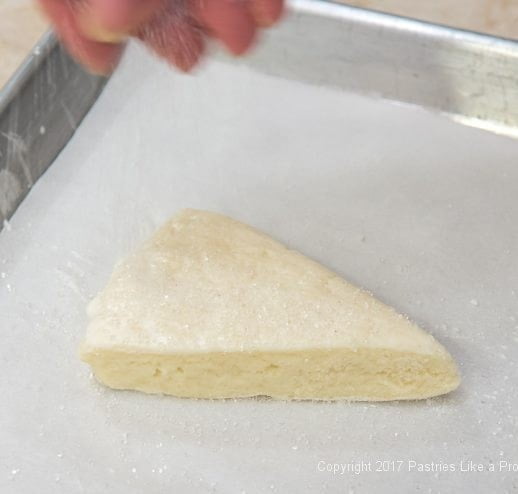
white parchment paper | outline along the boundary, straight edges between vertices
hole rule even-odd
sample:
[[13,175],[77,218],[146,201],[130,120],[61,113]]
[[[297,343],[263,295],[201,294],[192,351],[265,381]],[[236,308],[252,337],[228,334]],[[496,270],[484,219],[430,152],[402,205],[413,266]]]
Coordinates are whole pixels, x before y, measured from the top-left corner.
[[[518,488],[518,473],[506,471],[501,462],[518,463],[517,419],[518,295],[518,142],[466,127],[418,109],[270,77],[221,62],[211,63],[194,76],[179,76],[135,46],[73,138],[0,234],[0,360],[2,368],[0,383],[0,493],[120,493],[407,492],[418,490],[424,492],[510,492]],[[290,403],[261,400],[197,401],[108,390],[91,379],[89,368],[77,359],[77,348],[85,329],[87,301],[104,285],[115,261],[141,242],[170,215],[182,207],[207,208],[245,221],[321,262],[407,314],[439,339],[459,363],[463,379],[460,389],[444,398],[410,403]],[[484,466],[482,472],[459,471],[471,462]],[[419,471],[419,463],[428,465],[428,472]]]

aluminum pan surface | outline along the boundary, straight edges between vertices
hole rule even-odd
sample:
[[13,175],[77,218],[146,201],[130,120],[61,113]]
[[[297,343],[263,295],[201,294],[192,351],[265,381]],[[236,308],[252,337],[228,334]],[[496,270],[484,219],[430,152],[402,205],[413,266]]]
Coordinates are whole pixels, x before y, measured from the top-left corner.
[[[293,13],[291,21],[282,23],[273,36],[246,63],[266,72],[294,79],[323,84],[425,106],[448,113],[463,123],[514,136],[518,136],[518,43],[355,8],[324,1],[292,0]],[[4,219],[8,219],[33,184],[67,141],[103,86],[105,80],[85,73],[55,43],[51,35],[46,35],[9,84],[0,93],[0,230]]]
[[[469,459],[486,466],[504,460],[518,462],[516,434],[518,336],[517,189],[517,141],[460,125],[420,109],[264,75],[220,62],[211,63],[196,77],[179,76],[134,47],[131,58],[126,59],[63,152],[35,186],[0,237],[0,324],[3,330],[0,423],[0,492],[28,493],[108,492],[112,493],[289,492],[385,492],[434,491],[504,492],[516,489],[517,473],[408,472],[408,461],[456,464]],[[438,338],[458,360],[463,378],[461,389],[447,397],[416,403],[290,403],[256,400],[228,401],[195,401],[107,390],[89,378],[89,369],[77,359],[77,348],[86,328],[85,304],[104,284],[115,261],[139,243],[176,210],[183,207],[206,208],[227,214],[256,226],[328,266],[409,315]],[[404,460],[403,472],[334,475],[318,471],[318,463],[357,463],[361,461]]]
[[518,42],[450,28],[419,21],[324,1],[304,0],[292,0],[293,18],[288,22],[280,24],[275,33],[252,57],[243,59],[243,63],[251,64],[263,71],[297,80],[334,86],[360,93],[380,95],[386,98],[411,103],[449,113],[467,124],[514,136],[518,136]]
[[17,71],[3,88],[0,88],[0,231],[4,221],[10,217],[32,186],[45,171],[71,136],[105,84],[106,78],[89,74],[70,57],[57,42],[53,34],[49,32],[42,38]]

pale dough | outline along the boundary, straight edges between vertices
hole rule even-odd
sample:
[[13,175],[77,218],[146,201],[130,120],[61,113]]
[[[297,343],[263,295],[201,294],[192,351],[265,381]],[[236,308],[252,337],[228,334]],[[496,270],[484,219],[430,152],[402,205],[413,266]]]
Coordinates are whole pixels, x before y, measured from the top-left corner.
[[218,214],[203,211],[185,210],[174,217],[138,250],[117,265],[106,287],[89,306],[90,323],[81,350],[81,357],[91,365],[98,380],[113,388],[170,394],[183,397],[221,398],[263,395],[286,399],[326,399],[385,400],[425,398],[449,392],[460,384],[457,368],[449,353],[430,335],[368,293],[348,283],[324,267],[248,226]]

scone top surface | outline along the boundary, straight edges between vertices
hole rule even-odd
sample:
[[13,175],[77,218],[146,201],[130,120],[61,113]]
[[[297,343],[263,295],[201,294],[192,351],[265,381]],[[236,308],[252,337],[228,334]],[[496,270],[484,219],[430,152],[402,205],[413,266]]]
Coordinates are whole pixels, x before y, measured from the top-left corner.
[[91,319],[82,351],[86,353],[102,349],[156,353],[177,353],[285,351],[346,348],[353,349],[383,349],[434,356],[450,360],[449,354],[435,339],[389,307],[345,281],[329,270],[250,227],[219,214],[187,209],[175,216],[138,250],[117,265],[106,287],[91,304],[88,312]]

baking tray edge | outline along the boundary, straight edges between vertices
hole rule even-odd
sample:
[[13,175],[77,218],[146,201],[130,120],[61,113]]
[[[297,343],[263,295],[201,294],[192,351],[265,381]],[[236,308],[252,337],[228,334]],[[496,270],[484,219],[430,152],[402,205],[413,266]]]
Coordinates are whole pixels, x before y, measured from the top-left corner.
[[45,34],[19,68],[0,92],[0,231],[28,193],[31,187],[49,166],[74,133],[82,119],[95,101],[106,83],[106,78],[88,73],[68,55],[57,41],[53,33],[49,31]]
[[518,41],[510,40],[350,6],[326,0],[289,0],[290,11],[289,22],[281,23],[266,39],[251,56],[239,61],[267,73],[319,85],[332,86],[354,92],[379,96],[387,99],[414,104],[445,113],[461,123],[512,137],[518,137]]

